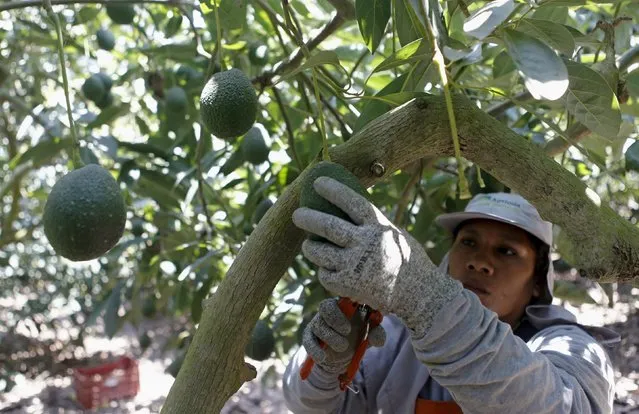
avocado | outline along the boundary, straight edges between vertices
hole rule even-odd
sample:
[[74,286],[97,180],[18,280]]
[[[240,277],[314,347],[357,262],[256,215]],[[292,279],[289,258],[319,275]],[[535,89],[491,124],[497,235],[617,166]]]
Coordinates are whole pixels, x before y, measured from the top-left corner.
[[[339,208],[318,194],[312,185],[319,176],[326,176],[334,179],[349,187],[362,196],[368,198],[368,194],[365,188],[360,184],[359,179],[343,166],[339,164],[327,161],[322,161],[312,167],[302,179],[300,190],[300,207],[306,207],[336,216],[347,221],[352,222],[349,216]],[[310,234],[309,238],[313,240],[323,241],[324,239],[316,235]]]
[[115,44],[115,39],[113,34],[109,30],[103,29],[99,29],[96,33],[96,37],[98,45],[100,48],[105,50],[110,51],[114,48]]
[[83,261],[98,258],[115,246],[123,234],[126,221],[126,206],[118,184],[109,171],[96,164],[89,164],[65,175],[54,185],[47,199],[44,209],[43,221],[45,234],[57,254],[73,261]]
[[222,139],[234,138],[243,135],[248,132],[256,120],[258,107],[258,99],[250,79],[239,69],[235,68],[214,74],[205,85],[200,95],[200,111],[202,120],[209,132]]
[[107,14],[114,23],[117,24],[125,25],[133,23],[134,18],[136,14],[135,10],[133,6],[128,4],[114,4],[106,6],[106,10]]
[[86,98],[94,102],[100,102],[105,96],[107,92],[103,81],[100,76],[95,74],[88,77],[83,84],[81,89]]
[[260,124],[255,124],[246,134],[242,141],[241,148],[245,160],[255,165],[259,165],[268,160],[270,150],[266,142],[265,137],[268,137],[268,133],[264,127]]
[[262,361],[268,359],[275,349],[275,340],[273,332],[266,321],[260,319],[256,324],[252,332],[250,340],[245,349],[245,354],[250,358],[258,361]]

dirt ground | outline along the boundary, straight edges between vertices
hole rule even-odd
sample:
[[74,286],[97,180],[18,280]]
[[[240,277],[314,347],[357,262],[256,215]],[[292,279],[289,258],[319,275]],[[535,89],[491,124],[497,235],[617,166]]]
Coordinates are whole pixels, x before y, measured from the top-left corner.
[[[112,340],[106,339],[97,332],[86,339],[84,352],[88,355],[98,352],[110,352],[115,355],[129,354],[139,361],[140,390],[136,397],[131,400],[116,402],[91,412],[98,413],[158,413],[174,379],[163,371],[171,362],[172,354],[163,354],[160,349],[171,334],[172,327],[178,327],[179,322],[170,323],[164,319],[147,322],[137,330],[131,326],[127,326]],[[639,299],[633,303],[617,303],[611,308],[594,305],[582,305],[578,307],[563,304],[577,316],[580,322],[601,326],[609,326],[621,333],[623,338],[621,345],[610,352],[616,368],[617,376],[615,414],[639,414]],[[76,401],[68,366],[54,375],[45,372],[30,379],[19,377],[12,391],[0,396],[0,413],[10,414],[27,413],[85,413]],[[283,400],[281,389],[281,378],[286,361],[270,360],[262,363],[254,362],[258,370],[258,378],[246,384],[228,401],[223,410],[222,414],[263,413],[288,413]],[[138,335],[143,329],[153,337],[153,345],[142,354],[137,341]],[[11,339],[0,336],[0,354]],[[31,349],[29,344],[14,341],[13,345],[23,349]],[[64,349],[51,350],[56,347],[48,346],[51,353],[65,353]],[[66,361],[72,361],[74,356],[68,355]],[[26,334],[21,340],[28,341]]]

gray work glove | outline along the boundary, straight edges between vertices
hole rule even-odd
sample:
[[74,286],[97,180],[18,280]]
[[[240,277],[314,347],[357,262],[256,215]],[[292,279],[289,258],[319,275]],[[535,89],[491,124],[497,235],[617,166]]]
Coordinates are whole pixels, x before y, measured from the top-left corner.
[[[338,299],[330,298],[321,302],[317,313],[304,330],[303,337],[303,344],[308,354],[312,357],[316,364],[329,373],[338,375],[344,373],[349,365],[357,347],[363,338],[366,328],[364,321],[364,315],[356,312],[352,319],[348,320],[338,305]],[[385,330],[381,325],[370,329],[368,336],[369,346],[382,347],[385,341]],[[326,349],[321,348],[319,339],[327,344]]]
[[293,215],[293,222],[297,227],[322,237],[332,242],[305,240],[302,246],[303,253],[310,261],[319,266],[318,277],[321,284],[331,292],[369,306],[383,313],[395,313],[415,335],[423,335],[430,327],[437,312],[463,289],[462,284],[439,271],[429,258],[420,244],[406,232],[396,227],[372,204],[364,197],[337,181],[327,177],[318,177],[314,183],[314,188],[320,195],[349,215],[353,223],[341,219],[335,216],[307,208],[298,208]]

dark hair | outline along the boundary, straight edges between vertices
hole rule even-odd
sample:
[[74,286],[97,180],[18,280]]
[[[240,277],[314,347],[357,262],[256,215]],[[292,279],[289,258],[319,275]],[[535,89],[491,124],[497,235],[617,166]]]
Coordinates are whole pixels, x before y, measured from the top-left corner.
[[[550,263],[549,254],[550,250],[550,246],[535,236],[528,232],[526,232],[535,252],[535,262],[533,274],[533,278],[540,289],[540,298],[533,298],[531,305],[543,300],[547,287],[547,275]],[[459,232],[464,225],[468,224],[472,220],[468,220],[459,224],[453,231],[453,240],[456,240]]]

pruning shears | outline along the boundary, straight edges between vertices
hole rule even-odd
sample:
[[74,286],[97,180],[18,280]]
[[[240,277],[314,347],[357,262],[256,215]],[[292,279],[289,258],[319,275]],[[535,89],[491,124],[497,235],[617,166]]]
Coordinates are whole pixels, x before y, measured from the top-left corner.
[[[339,308],[350,321],[358,311],[366,314],[364,317],[365,328],[363,337],[360,339],[350,363],[345,372],[339,375],[340,389],[343,391],[348,388],[357,393],[358,391],[350,387],[350,384],[354,378],[359,368],[360,363],[368,346],[368,333],[375,327],[381,324],[383,316],[380,312],[371,308],[367,305],[360,304],[349,299],[351,298],[341,297],[338,302]],[[306,380],[310,374],[314,365],[314,359],[309,355],[304,362],[300,371],[300,375],[303,380]],[[328,345],[320,340],[320,345],[324,350]]]

